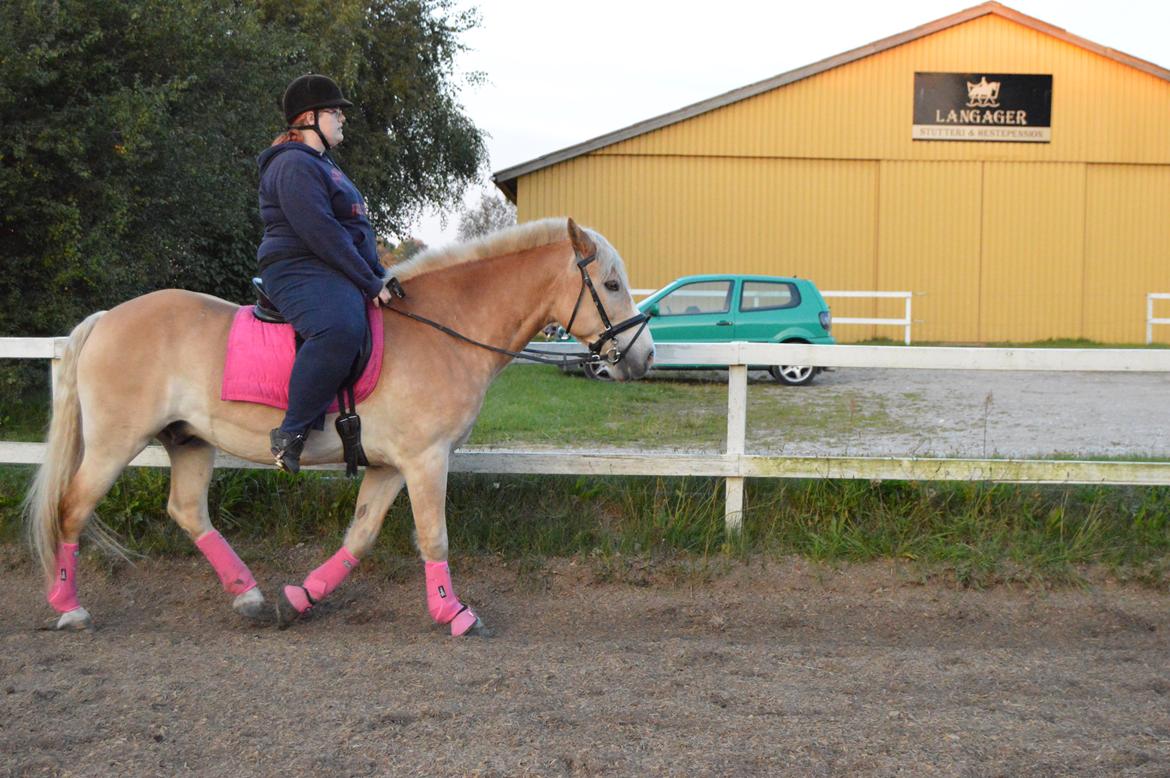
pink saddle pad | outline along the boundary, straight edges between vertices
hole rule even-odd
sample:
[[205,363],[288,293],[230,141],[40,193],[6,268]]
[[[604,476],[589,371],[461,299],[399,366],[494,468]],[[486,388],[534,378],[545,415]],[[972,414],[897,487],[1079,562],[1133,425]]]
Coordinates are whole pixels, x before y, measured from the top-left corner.
[[[291,325],[266,323],[254,318],[251,305],[246,305],[237,311],[229,334],[221,394],[223,400],[254,402],[282,409],[288,408],[288,385],[295,355],[295,335]],[[355,387],[355,399],[359,404],[373,391],[378,381],[382,362],[384,338],[383,319],[378,308],[370,304],[368,311],[372,340],[371,356]],[[336,400],[327,409],[331,414],[338,411]]]

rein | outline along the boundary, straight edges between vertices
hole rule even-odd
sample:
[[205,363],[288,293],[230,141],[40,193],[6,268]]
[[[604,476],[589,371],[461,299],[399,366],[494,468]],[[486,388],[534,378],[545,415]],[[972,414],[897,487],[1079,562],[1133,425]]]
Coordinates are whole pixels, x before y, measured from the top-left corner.
[[[587,287],[590,292],[605,329],[596,341],[586,344],[590,352],[578,354],[565,354],[528,348],[517,351],[510,350],[478,341],[440,323],[419,315],[387,306],[389,310],[399,315],[430,326],[452,337],[483,349],[515,358],[521,358],[540,363],[566,367],[587,364],[599,364],[603,361],[616,365],[626,355],[617,347],[616,335],[641,324],[631,343],[635,342],[649,323],[649,317],[643,313],[639,313],[613,326],[585,267],[597,259],[596,249],[590,256],[582,258],[576,250],[577,265],[582,277],[582,284],[566,330],[571,328],[578,313]],[[402,299],[406,297],[405,291],[395,277],[390,277],[385,286],[396,296]],[[603,345],[612,340],[614,345],[605,356],[600,353]]]

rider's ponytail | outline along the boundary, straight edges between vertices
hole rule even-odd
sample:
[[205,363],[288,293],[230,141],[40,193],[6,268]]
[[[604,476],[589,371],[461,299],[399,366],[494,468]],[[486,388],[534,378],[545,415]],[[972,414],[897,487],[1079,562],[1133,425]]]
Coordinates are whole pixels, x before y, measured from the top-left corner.
[[[271,146],[279,145],[290,142],[304,142],[304,132],[300,130],[291,128],[286,130],[274,139]],[[311,123],[313,111],[305,111],[293,120],[289,125],[301,125]]]

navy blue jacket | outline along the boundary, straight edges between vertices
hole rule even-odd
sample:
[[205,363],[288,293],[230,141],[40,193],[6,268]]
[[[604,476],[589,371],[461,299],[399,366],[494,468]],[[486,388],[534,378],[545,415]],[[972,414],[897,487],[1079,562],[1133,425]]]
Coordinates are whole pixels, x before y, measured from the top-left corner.
[[369,299],[376,297],[383,286],[383,270],[378,261],[375,236],[368,220],[366,203],[360,192],[328,156],[303,143],[290,142],[268,148],[257,157],[261,175],[259,190],[260,212],[265,231],[256,255],[261,267],[279,260],[302,258],[322,261],[342,273]]

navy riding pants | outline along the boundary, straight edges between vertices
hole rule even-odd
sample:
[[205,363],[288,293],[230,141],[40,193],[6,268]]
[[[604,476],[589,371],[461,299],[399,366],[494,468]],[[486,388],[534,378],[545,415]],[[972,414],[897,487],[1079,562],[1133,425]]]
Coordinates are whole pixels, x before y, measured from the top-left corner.
[[363,346],[367,327],[367,302],[358,288],[339,272],[312,257],[277,261],[261,270],[265,292],[304,341],[296,355],[290,380],[288,409],[280,427],[281,431],[290,435],[307,434],[309,428],[321,429],[325,413],[351,369]]

